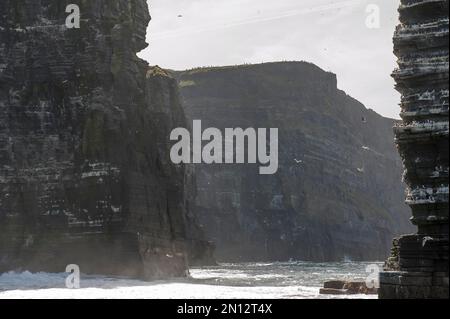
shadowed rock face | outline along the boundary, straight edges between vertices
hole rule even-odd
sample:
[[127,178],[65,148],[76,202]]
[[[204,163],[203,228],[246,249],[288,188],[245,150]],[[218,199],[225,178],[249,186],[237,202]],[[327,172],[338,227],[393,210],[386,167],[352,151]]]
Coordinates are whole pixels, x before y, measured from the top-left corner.
[[[185,189],[185,180],[192,176],[182,167],[173,166],[169,158],[168,136],[173,127],[185,126],[185,118],[179,103],[176,81],[157,68],[148,71],[147,63],[136,57],[136,53],[146,47],[145,34],[150,18],[145,0],[92,1],[2,0],[0,6],[0,271],[18,269],[64,272],[66,264],[78,264],[84,273],[118,274],[149,279],[186,274],[186,247],[188,234],[195,226],[189,224],[192,220],[186,212],[186,203],[191,197]],[[65,28],[66,5],[70,3],[79,4],[82,17],[80,30]]]
[[392,255],[386,263],[386,272],[381,274],[380,298],[449,298],[448,230],[448,194],[449,150],[448,144],[449,124],[449,89],[448,85],[449,75],[449,18],[448,14],[449,0],[403,0],[399,9],[401,23],[397,28],[394,37],[395,53],[398,57],[399,68],[393,72],[393,76],[397,83],[397,89],[402,95],[402,122],[395,128],[396,140],[405,168],[405,179],[408,185],[407,200],[412,212],[412,223],[417,226],[417,234],[403,236],[394,240]]
[[392,235],[413,230],[408,221],[408,208],[403,203],[404,189],[401,183],[402,165],[393,141],[393,120],[381,117],[338,89],[336,76],[308,63],[275,63],[247,66],[201,69],[175,73],[179,81],[184,107],[189,118],[202,120],[202,127],[233,128],[279,128],[280,166],[277,174],[270,176],[259,176],[257,165],[200,165],[196,167],[198,194],[195,209],[206,233],[217,245],[218,260],[235,261],[299,259],[303,260],[330,261],[347,259],[364,260],[380,260],[388,254]]

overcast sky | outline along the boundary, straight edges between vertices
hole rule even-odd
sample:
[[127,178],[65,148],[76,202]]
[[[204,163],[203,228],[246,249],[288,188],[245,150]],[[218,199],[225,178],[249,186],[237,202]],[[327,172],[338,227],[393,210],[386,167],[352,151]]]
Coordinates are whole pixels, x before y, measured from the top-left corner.
[[[337,74],[339,88],[343,90],[377,112],[385,116],[398,118],[400,96],[394,89],[394,81],[389,77],[396,64],[396,59],[392,52],[392,36],[398,20],[397,11],[399,0],[148,0],[152,17],[148,34],[149,47],[138,55],[153,65],[179,70],[202,66],[216,66],[291,60],[311,62],[326,70]],[[367,28],[366,23],[367,16],[366,9],[369,4],[377,4],[380,9],[380,28]]]

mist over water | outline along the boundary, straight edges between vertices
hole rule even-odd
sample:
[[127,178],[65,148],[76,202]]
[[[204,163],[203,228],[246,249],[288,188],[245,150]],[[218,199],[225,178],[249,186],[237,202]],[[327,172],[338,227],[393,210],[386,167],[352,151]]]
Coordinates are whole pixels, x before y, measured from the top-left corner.
[[[65,288],[66,273],[55,274],[43,273],[32,274],[28,272],[18,273],[7,273],[0,276],[0,298],[104,298],[108,299],[127,298],[151,299],[158,298],[180,299],[235,298],[261,299],[274,298],[376,298],[376,296],[355,295],[351,296],[319,296],[319,290],[325,281],[334,279],[353,280],[364,280],[367,276],[366,267],[375,262],[350,262],[328,263],[294,262],[282,262],[278,263],[253,263],[223,264],[213,267],[192,268],[190,278],[183,279],[149,282],[119,278],[115,278],[100,276],[82,276],[80,289],[73,290]],[[382,263],[377,263],[381,267]]]

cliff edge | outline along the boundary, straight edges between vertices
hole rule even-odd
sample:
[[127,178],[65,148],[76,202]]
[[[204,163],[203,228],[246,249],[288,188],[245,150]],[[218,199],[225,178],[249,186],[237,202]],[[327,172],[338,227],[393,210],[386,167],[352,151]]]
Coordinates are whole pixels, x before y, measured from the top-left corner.
[[[135,55],[146,47],[146,29],[150,18],[146,0],[90,1],[6,0],[0,3],[0,271],[19,270],[63,272],[67,264],[78,264],[83,273],[122,275],[147,279],[187,275],[188,222],[185,202],[189,200],[185,187],[187,168],[173,165],[169,158],[168,136],[171,128],[186,125],[184,114],[179,104],[176,81],[165,74],[148,68],[148,64]],[[70,3],[78,4],[81,14],[80,29],[67,29],[66,24],[66,6]]]

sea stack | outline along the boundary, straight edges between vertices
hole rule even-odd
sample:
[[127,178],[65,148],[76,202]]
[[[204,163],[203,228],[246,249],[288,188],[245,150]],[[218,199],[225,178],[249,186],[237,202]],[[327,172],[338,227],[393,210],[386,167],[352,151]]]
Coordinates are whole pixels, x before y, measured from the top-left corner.
[[448,213],[449,121],[448,115],[449,97],[449,18],[448,14],[449,0],[402,0],[399,10],[401,23],[394,34],[394,51],[398,58],[399,68],[393,72],[393,76],[397,83],[397,90],[402,94],[401,111],[402,120],[395,128],[396,140],[405,168],[404,178],[408,186],[407,201],[412,211],[412,223],[417,226],[417,234],[403,236],[394,240],[392,255],[386,263],[386,269],[380,276],[381,287],[379,293],[380,298],[449,298],[448,234],[449,235]]

